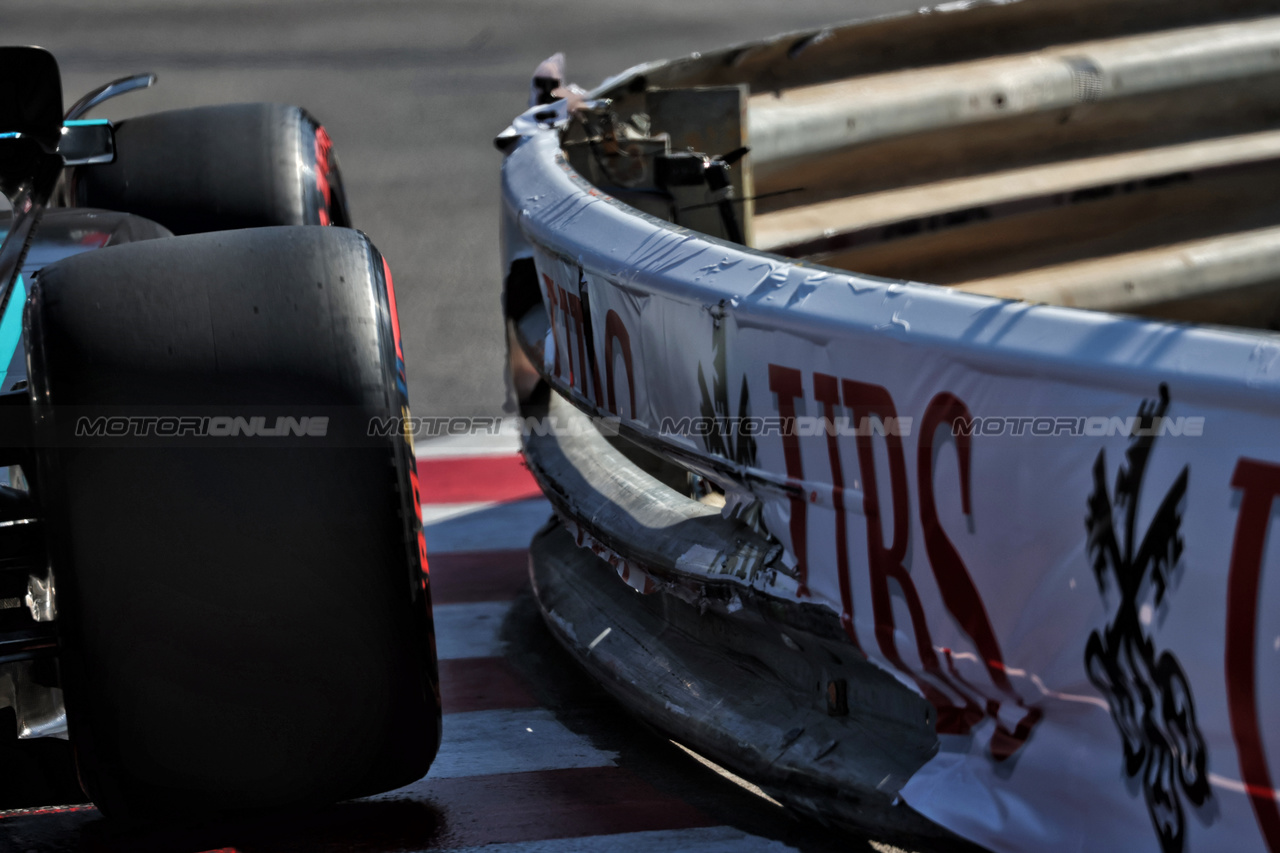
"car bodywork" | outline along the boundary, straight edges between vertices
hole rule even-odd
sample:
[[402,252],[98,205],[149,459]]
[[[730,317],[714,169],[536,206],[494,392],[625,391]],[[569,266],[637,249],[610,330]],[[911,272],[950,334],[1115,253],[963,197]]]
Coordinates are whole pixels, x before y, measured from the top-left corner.
[[527,421],[526,458],[561,519],[533,542],[533,584],[552,631],[603,684],[638,713],[798,808],[826,818],[907,834],[956,834],[994,849],[1277,850],[1280,835],[1266,720],[1280,687],[1269,661],[1276,633],[1271,507],[1279,488],[1272,189],[1262,182],[1275,157],[1264,150],[1280,49],[1266,3],[1207,9],[1183,3],[1029,1],[944,8],[776,39],[630,70],[592,90],[534,106],[502,134],[505,297],[513,386]]

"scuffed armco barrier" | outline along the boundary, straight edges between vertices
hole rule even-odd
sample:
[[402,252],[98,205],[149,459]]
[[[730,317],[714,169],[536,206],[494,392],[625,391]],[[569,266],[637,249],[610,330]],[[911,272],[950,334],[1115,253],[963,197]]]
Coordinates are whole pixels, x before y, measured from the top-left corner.
[[[995,850],[1280,850],[1280,817],[1272,773],[1280,771],[1280,736],[1271,725],[1280,696],[1280,552],[1271,531],[1280,483],[1280,342],[1269,332],[1191,325],[1010,301],[956,289],[864,276],[746,248],[637,212],[579,177],[561,149],[571,126],[568,102],[534,107],[502,135],[506,306],[517,378],[525,357],[554,391],[523,393],[522,410],[562,428],[526,437],[526,457],[562,520],[534,541],[534,584],[553,631],[604,684],[643,716],[799,808],[826,818],[909,834],[958,835]],[[792,46],[843,38],[901,38],[1061,14],[1065,4],[1033,3],[902,18],[766,42],[754,49],[773,62]],[[623,99],[648,87],[731,82],[732,68],[754,68],[750,48],[632,70],[590,94]],[[1149,3],[1099,3],[1121,20]]]

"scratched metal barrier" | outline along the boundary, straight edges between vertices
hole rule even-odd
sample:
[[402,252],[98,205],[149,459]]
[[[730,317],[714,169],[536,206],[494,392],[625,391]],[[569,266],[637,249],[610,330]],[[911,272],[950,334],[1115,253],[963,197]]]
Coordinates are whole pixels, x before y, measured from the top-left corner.
[[1271,776],[1280,748],[1264,721],[1279,693],[1276,543],[1268,534],[1280,481],[1280,325],[1280,200],[1269,177],[1280,162],[1271,124],[1280,71],[1280,28],[1267,3],[1025,2],[943,8],[806,33],[630,70],[589,93],[546,79],[543,98],[502,134],[506,298],[513,389],[527,422],[526,458],[560,519],[532,545],[534,587],[551,631],[609,690],[651,722],[745,776],[794,808],[840,823],[975,842],[994,850],[1280,850],[1280,812]]

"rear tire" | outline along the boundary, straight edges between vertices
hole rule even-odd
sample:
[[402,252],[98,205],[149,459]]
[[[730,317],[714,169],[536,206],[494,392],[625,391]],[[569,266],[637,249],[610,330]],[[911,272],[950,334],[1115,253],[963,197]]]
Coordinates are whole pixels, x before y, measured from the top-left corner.
[[110,164],[78,167],[70,176],[70,196],[72,205],[123,211],[149,218],[180,234],[280,225],[351,225],[339,167],[329,136],[317,120],[298,107],[258,103],[200,107],[158,113],[121,121],[116,127],[116,160]]
[[[424,776],[439,744],[441,711],[412,453],[402,434],[369,437],[369,419],[400,416],[405,405],[388,282],[381,257],[362,235],[346,229],[274,228],[163,239],[87,253],[48,266],[36,275],[26,317],[40,454],[36,489],[49,522],[62,648],[60,663],[70,732],[87,792],[111,818],[156,819],[321,804],[396,788]],[[329,417],[325,436],[76,436],[78,419],[134,415],[196,417]]]

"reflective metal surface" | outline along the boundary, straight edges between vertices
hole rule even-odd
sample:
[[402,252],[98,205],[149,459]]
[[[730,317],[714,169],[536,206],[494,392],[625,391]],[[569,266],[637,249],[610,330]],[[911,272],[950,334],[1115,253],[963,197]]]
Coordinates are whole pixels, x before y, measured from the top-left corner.
[[67,739],[66,715],[61,689],[38,683],[33,677],[34,665],[30,660],[0,665],[0,708],[9,707],[14,709],[17,720],[17,735],[20,740],[47,737]]
[[105,101],[138,89],[150,87],[156,83],[158,78],[154,73],[143,73],[117,79],[89,92],[69,108],[64,117],[69,121],[81,118],[92,109]]
[[28,589],[25,599],[26,605],[30,609],[32,617],[36,622],[52,622],[57,616],[55,582],[52,567],[45,578],[39,578],[33,575],[29,578]]
[[115,148],[113,128],[107,120],[92,120],[72,121],[68,120],[63,126],[57,152],[63,158],[65,166],[73,166],[111,163],[115,158]]

